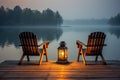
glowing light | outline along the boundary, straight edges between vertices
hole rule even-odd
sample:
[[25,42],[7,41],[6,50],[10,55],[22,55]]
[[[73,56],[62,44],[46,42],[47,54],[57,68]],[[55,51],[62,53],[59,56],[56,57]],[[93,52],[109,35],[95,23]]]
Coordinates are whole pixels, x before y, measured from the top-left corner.
[[62,52],[61,55],[64,56],[64,52]]

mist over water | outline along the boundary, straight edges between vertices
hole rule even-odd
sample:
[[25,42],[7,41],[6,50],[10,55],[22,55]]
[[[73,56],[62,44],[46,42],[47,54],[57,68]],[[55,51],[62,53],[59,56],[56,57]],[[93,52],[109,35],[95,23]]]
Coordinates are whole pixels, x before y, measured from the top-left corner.
[[[19,60],[22,54],[22,48],[18,45],[20,44],[19,40],[19,36],[20,32],[27,31],[33,32],[33,33],[37,35],[39,44],[45,41],[50,41],[50,44],[48,48],[48,56],[49,60],[57,60],[57,49],[59,46],[60,41],[65,41],[68,48],[68,59],[71,60],[76,60],[77,58],[78,52],[76,44],[76,40],[79,40],[85,43],[86,45],[88,37],[88,36],[91,32],[100,31],[104,32],[107,36],[106,37],[105,43],[108,45],[103,48],[103,54],[106,60],[120,60],[119,55],[120,57],[119,51],[120,53],[120,48],[119,50],[120,44],[120,28],[119,28],[112,26],[112,27],[108,25],[71,25],[65,26],[67,25],[57,28],[55,27],[48,28],[48,27],[43,28],[39,27],[39,26],[35,28],[30,27],[24,28],[26,27],[16,28],[7,28],[9,27],[4,28],[0,28],[0,62],[7,60]],[[39,57],[29,57],[32,59],[39,60]],[[94,60],[94,57],[85,57],[88,59]]]

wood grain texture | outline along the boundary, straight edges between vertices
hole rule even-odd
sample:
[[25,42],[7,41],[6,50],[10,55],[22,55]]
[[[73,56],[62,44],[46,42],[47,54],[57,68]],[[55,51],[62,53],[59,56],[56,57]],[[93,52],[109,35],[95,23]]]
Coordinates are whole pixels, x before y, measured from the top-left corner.
[[[92,65],[85,65],[81,63],[83,62],[70,61],[70,63],[66,64],[57,64],[56,61],[43,62],[43,64],[41,65],[30,65],[33,63],[23,63],[23,65],[17,65],[17,62],[19,61],[6,61],[0,64],[0,80],[31,80],[81,80],[79,79],[88,80],[120,80],[120,61],[107,61],[108,65],[101,65],[101,61],[100,63],[99,60],[97,64],[92,64],[90,63],[94,63],[91,61],[88,62],[91,64]],[[36,62],[35,60],[34,64]]]

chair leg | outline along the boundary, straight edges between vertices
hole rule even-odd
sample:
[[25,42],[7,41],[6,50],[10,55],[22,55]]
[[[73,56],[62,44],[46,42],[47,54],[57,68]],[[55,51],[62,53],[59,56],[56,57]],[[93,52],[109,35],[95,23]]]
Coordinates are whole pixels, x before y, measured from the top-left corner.
[[30,61],[30,59],[28,55],[27,56],[27,61]]
[[105,66],[107,64],[102,54],[100,54],[100,55],[102,59],[102,62]]
[[78,51],[78,56],[77,60],[79,63],[79,60],[81,53],[79,48]]
[[48,62],[48,53],[46,49],[46,62]]
[[99,61],[98,60],[98,54],[95,59],[95,62]]
[[40,65],[42,62],[42,58],[43,60],[44,53],[41,53],[39,63]]
[[82,53],[82,59],[84,64],[86,65],[85,55]]
[[79,62],[80,53],[78,53],[78,56],[77,61]]
[[22,55],[19,61],[18,65],[22,65],[21,64],[23,60],[25,55]]

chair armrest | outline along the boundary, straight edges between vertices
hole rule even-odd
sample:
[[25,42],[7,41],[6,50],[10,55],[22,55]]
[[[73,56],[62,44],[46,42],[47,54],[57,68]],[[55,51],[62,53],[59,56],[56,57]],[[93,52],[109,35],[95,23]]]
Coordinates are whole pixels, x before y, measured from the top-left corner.
[[50,42],[49,41],[45,41],[47,42],[44,42],[39,45],[18,45],[21,46],[36,46],[38,47],[45,46],[47,49]]
[[48,41],[41,43],[39,46],[39,47],[44,46],[42,47],[48,48],[48,46],[50,42]]
[[87,45],[82,42],[78,40],[77,39],[76,44],[79,46],[83,46],[87,47]]

